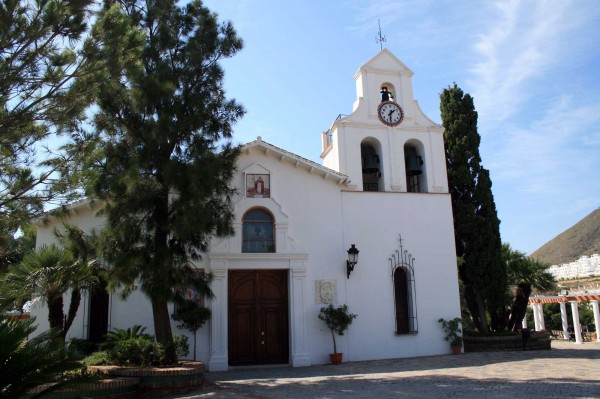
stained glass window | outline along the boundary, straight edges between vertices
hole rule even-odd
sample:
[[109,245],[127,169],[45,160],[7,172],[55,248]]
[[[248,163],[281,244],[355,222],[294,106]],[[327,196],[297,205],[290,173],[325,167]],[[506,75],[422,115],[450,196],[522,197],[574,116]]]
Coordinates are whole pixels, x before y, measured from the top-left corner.
[[275,253],[274,230],[274,220],[270,213],[261,209],[253,209],[246,213],[243,219],[243,234],[242,253]]

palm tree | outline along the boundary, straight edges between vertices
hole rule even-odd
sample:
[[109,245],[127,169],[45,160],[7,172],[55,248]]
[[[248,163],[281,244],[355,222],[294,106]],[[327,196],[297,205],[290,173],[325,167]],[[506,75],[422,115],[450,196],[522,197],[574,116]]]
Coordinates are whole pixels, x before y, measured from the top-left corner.
[[[36,330],[31,321],[0,320],[0,398],[16,398],[23,397],[28,390],[39,385],[57,381],[57,377],[68,371],[74,370],[82,367],[68,347],[62,341],[55,339],[59,331],[51,330],[41,334],[32,339],[28,340],[28,336]],[[56,389],[68,382],[63,378],[60,384],[52,386],[52,389]]]
[[515,331],[519,329],[524,316],[532,290],[548,291],[556,289],[556,284],[553,276],[547,270],[550,265],[535,259],[529,258],[522,252],[517,250],[513,250],[509,243],[502,243],[502,256],[507,268],[508,280],[515,288],[514,295],[511,307],[511,312],[507,327],[510,331]]
[[[93,271],[96,262],[85,257],[75,257],[72,251],[53,245],[43,246],[37,250],[26,255],[21,263],[12,265],[0,280],[0,307],[5,309],[12,308],[21,308],[29,300],[45,302],[48,308],[48,320],[51,329],[59,329],[60,337],[64,339],[76,315],[81,299],[81,289],[89,286],[97,280]],[[66,318],[63,309],[63,295],[71,290],[71,298]]]

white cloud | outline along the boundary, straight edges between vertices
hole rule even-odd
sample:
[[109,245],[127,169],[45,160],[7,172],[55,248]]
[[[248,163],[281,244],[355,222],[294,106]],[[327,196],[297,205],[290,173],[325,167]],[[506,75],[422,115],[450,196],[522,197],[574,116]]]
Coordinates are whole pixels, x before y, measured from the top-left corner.
[[576,176],[581,177],[597,173],[600,162],[598,158],[600,142],[597,138],[600,134],[600,103],[576,104],[572,98],[565,96],[556,101],[554,106],[548,109],[541,119],[535,120],[526,126],[502,125],[497,133],[503,135],[503,140],[499,140],[491,154],[490,168],[495,170],[494,177],[500,180],[510,180],[523,191],[541,193],[555,192],[577,182]]
[[544,81],[561,63],[568,62],[567,58],[572,52],[572,42],[577,29],[590,18],[585,9],[570,1],[535,1],[514,0],[495,3],[493,13],[486,18],[489,26],[478,38],[474,46],[476,60],[470,71],[472,75],[469,81],[480,115],[489,122],[503,121],[519,112],[527,101],[540,93],[533,89],[533,81]]

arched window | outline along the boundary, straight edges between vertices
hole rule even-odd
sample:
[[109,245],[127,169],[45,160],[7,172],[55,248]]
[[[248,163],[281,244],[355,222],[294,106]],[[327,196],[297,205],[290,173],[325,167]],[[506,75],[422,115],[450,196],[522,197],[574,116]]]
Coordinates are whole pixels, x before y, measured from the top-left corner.
[[410,332],[410,319],[408,281],[407,270],[399,266],[394,272],[394,290],[395,298],[396,334],[406,334]]
[[414,272],[414,266],[415,258],[404,249],[401,243],[400,249],[395,251],[390,258],[391,267],[394,292],[395,320],[396,334],[416,334],[418,331],[418,326],[415,285]]
[[243,234],[242,251],[244,253],[275,253],[274,228],[274,220],[271,214],[265,210],[261,209],[252,209],[245,214],[242,221],[243,223],[242,236]]

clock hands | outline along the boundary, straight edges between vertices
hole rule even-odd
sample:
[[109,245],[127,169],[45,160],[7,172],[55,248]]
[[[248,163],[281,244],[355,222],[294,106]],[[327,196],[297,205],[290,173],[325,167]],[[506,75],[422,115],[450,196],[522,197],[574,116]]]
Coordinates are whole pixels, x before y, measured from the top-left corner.
[[391,123],[392,118],[392,114],[397,110],[395,109],[391,109],[388,114],[388,119]]

